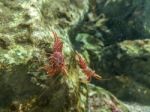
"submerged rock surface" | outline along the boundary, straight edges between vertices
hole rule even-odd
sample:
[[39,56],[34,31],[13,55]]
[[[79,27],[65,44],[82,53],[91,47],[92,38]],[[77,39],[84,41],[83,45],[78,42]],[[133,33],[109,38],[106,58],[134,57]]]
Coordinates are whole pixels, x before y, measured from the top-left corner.
[[[80,101],[80,96],[82,90],[80,90],[79,75],[77,71],[76,65],[72,63],[74,63],[74,54],[70,44],[68,36],[68,32],[74,27],[83,19],[84,15],[88,10],[89,4],[88,0],[71,2],[70,0],[63,0],[59,1],[49,0],[42,0],[38,1],[34,0],[16,0],[12,1],[7,0],[3,1],[0,1],[0,20],[1,24],[0,29],[0,90],[2,91],[0,95],[0,111],[8,111],[28,112],[32,111],[37,112],[58,112],[81,111],[81,110],[85,111],[85,107],[86,103],[81,106]],[[46,53],[50,53],[52,45],[54,40],[52,35],[52,31],[56,32],[60,36],[63,41],[64,45],[63,51],[65,56],[65,60],[68,65],[70,65],[68,69],[68,76],[62,76],[61,74],[55,77],[49,78],[44,71],[38,71],[38,69],[46,64],[48,60]]]
[[[88,88],[87,84],[80,82],[80,77],[83,77],[83,74],[76,65],[75,59],[74,58],[75,54],[70,42],[69,37],[70,32],[73,32],[75,27],[83,20],[84,16],[89,10],[89,0],[74,0],[76,1],[68,0],[42,0],[38,1],[34,0],[15,0],[11,1],[7,0],[2,0],[0,3],[0,91],[0,111],[3,112],[44,112],[86,112],[88,109]],[[51,33],[52,31],[56,32],[61,38],[64,44],[63,52],[65,56],[65,61],[68,66],[68,75],[64,76],[61,74],[55,77],[47,77],[46,71],[39,71],[39,68],[44,66],[47,62],[48,59],[47,54],[52,52],[53,37]],[[119,102],[117,102],[117,105],[121,105],[121,109],[126,108]],[[111,97],[110,93],[104,93]],[[121,111],[127,112],[127,109]],[[110,105],[109,104],[107,108],[108,110]]]
[[105,81],[108,83],[104,84],[119,97],[125,100],[130,101],[135,101],[140,102],[144,104],[149,104],[150,98],[150,82],[150,68],[149,70],[150,62],[150,40],[149,39],[143,40],[125,41],[105,48],[102,54],[102,59],[101,64],[102,70],[104,74],[110,76],[108,77],[112,77],[111,84],[110,81]]
[[[101,74],[103,76],[103,80],[99,82],[100,81],[92,81],[96,84],[106,88],[112,92],[120,98],[127,101],[136,102],[149,105],[150,103],[150,87],[149,83],[150,75],[149,76],[150,71],[149,70],[150,40],[149,10],[150,3],[149,0],[92,0],[94,1],[90,11],[87,16],[85,20],[82,24],[83,24],[78,31],[79,33],[75,36],[76,41],[75,45],[77,48],[85,57],[90,63],[91,67],[95,69],[97,73]],[[95,41],[89,41],[93,39]]]
[[120,101],[113,95],[109,92],[103,89],[104,88],[97,87],[93,85],[88,85],[89,89],[87,90],[89,90],[88,95],[88,101],[89,101],[88,103],[89,111],[94,112],[129,112],[128,108]]

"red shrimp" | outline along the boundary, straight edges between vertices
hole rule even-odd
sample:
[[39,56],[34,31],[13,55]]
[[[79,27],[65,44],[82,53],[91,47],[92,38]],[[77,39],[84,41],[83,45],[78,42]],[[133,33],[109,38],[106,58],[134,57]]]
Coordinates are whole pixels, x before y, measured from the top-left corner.
[[63,43],[60,38],[60,36],[59,38],[55,32],[53,32],[54,38],[54,40],[55,38],[54,43],[52,48],[53,52],[49,57],[49,61],[48,65],[45,65],[44,68],[49,76],[53,76],[57,74],[62,73],[66,75],[67,73],[66,64],[65,66],[64,56],[62,52],[63,47]]
[[88,67],[87,63],[86,62],[78,52],[76,52],[76,61],[77,61],[79,66],[82,70],[85,75],[87,76],[87,80],[90,81],[92,77],[96,78],[96,79],[100,80],[102,77],[95,73],[95,71]]

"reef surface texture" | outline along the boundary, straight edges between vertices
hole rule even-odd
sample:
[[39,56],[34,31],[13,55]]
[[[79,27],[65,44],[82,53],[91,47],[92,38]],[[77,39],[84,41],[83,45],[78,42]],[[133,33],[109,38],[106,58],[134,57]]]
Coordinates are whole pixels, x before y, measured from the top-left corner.
[[74,45],[84,56],[90,64],[97,72],[97,73],[101,74],[104,80],[100,81],[93,80],[93,82],[98,85],[105,88],[113,93],[120,99],[126,101],[139,103],[145,105],[149,105],[150,103],[150,68],[149,70],[150,64],[149,58],[150,56],[150,21],[150,17],[148,12],[150,11],[150,0],[95,0],[92,5],[91,9],[87,15],[86,19],[82,24],[78,32],[75,36],[75,40],[73,40]]
[[[72,33],[78,26],[83,20],[86,14],[90,8],[90,2],[87,0],[10,0],[0,0],[0,112],[85,112],[89,109],[92,109],[92,112],[111,112],[115,109],[117,109],[121,112],[128,112],[127,108],[111,94],[100,88],[91,86],[98,92],[88,92],[93,91],[89,85],[80,81],[80,78],[85,76],[84,75],[76,64],[75,59],[75,53],[69,38],[73,38]],[[67,71],[67,75],[60,74],[54,77],[47,77],[46,71],[40,71],[39,67],[43,67],[48,61],[47,53],[51,53],[51,49],[54,41],[53,37],[52,32],[56,32],[57,34],[62,40],[64,44],[63,51],[65,58],[66,65],[68,66]],[[94,110],[93,109],[95,104],[88,102],[96,102],[93,100],[97,100],[99,96],[101,96],[95,111]],[[99,107],[99,111],[96,111]]]

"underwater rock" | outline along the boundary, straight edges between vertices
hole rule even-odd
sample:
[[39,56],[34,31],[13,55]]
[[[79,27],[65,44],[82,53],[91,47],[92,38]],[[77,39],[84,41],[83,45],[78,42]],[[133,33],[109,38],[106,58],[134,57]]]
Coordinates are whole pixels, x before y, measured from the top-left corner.
[[[89,0],[77,0],[73,1],[69,0],[39,0],[41,1],[33,0],[2,0],[0,3],[0,90],[4,92],[0,92],[0,112],[8,111],[29,112],[69,112],[73,111],[78,112],[85,111],[86,97],[84,99],[84,104],[82,100],[82,106],[80,101],[80,97],[86,90],[83,93],[80,89],[79,76],[78,69],[74,63],[74,52],[70,43],[68,34],[84,17],[85,13],[87,13],[89,6]],[[68,76],[59,75],[55,77],[47,77],[46,71],[38,70],[43,66],[48,63],[48,59],[47,54],[52,52],[51,48],[54,40],[52,32],[56,32],[62,40],[64,44],[63,52],[65,56],[65,60],[68,67]]]
[[[70,32],[74,32],[74,28],[83,20],[85,15],[89,11],[89,0],[40,0],[2,0],[0,3],[0,69],[0,90],[3,92],[0,92],[0,112],[86,112],[88,108],[88,84],[81,82],[80,78],[84,77],[82,72],[76,64],[74,57],[75,57],[75,53],[72,47],[70,42],[69,37]],[[51,32],[56,32],[63,42],[64,47],[63,50],[64,55],[66,64],[68,66],[67,71],[67,75],[65,76],[61,73],[53,77],[47,77],[47,73],[43,70],[39,69],[48,63],[48,57],[51,52],[52,54],[52,47],[54,39]],[[116,105],[118,109],[122,109],[126,108],[122,106],[120,108],[120,103],[114,97],[110,95],[115,102],[108,102],[108,108],[113,109]],[[108,100],[110,100],[109,93],[107,91],[104,97],[108,95]],[[91,97],[96,97],[92,95],[89,93]],[[98,25],[102,24],[98,21]],[[92,87],[99,91],[96,87]]]
[[78,33],[76,37],[75,36],[75,40],[74,45],[76,50],[80,51],[85,58],[86,58],[87,62],[90,62],[91,59],[92,61],[95,60],[96,62],[96,60],[98,61],[100,59],[101,53],[103,46],[104,46],[102,41],[101,41],[96,37],[92,35],[85,33]]
[[[95,83],[101,85],[109,90],[115,94],[120,98],[127,101],[136,101],[145,104],[150,104],[150,83],[149,78],[150,80],[149,73],[150,73],[149,68],[149,54],[150,56],[149,47],[150,30],[149,17],[149,7],[150,3],[149,0],[91,0],[91,5],[90,10],[87,16],[78,29],[78,34],[75,35],[75,40],[74,37],[72,43],[76,49],[80,51],[84,56],[89,63],[90,61],[90,66],[102,75],[103,73],[103,81],[92,81]],[[92,41],[97,41],[93,43]]]
[[110,45],[120,41],[127,40],[142,39],[149,38],[150,33],[149,28],[150,30],[149,17],[149,4],[150,4],[149,0],[96,0],[96,7],[95,5],[96,15],[98,16],[103,14],[108,20],[105,24],[109,31],[109,33],[105,32],[103,32],[103,34],[105,37],[105,45]]
[[89,111],[94,112],[129,112],[128,108],[120,101],[113,95],[109,92],[100,87],[97,87],[91,84],[89,84],[88,87],[89,87],[88,90],[89,90],[88,95],[88,102],[89,100],[88,105]]
[[145,104],[150,104],[150,78],[150,68],[149,70],[150,64],[150,40],[148,39],[144,39],[146,40],[135,40],[133,41],[129,40],[116,44],[106,47],[105,48],[102,52],[101,64],[100,67],[105,77],[110,78],[110,80],[106,81],[103,83],[101,84],[104,86],[109,90],[115,94],[115,95],[123,100],[130,101],[136,101]]
[[145,105],[147,106],[136,103],[126,103],[126,105],[129,109],[131,112],[149,112],[150,108],[150,106]]

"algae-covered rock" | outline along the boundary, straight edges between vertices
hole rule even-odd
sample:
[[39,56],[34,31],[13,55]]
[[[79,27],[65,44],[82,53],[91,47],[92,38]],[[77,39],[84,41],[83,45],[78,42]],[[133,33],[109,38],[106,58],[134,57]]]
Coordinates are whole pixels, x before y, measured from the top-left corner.
[[[0,90],[2,91],[0,94],[0,111],[31,112],[74,112],[85,111],[85,107],[86,103],[80,104],[80,94],[85,93],[80,91],[80,87],[79,76],[78,71],[74,62],[74,54],[69,40],[68,33],[84,18],[84,14],[88,11],[89,5],[89,1],[87,0],[82,1],[78,0],[73,1],[67,0],[42,0],[38,1],[34,0],[1,0],[0,3]],[[68,66],[68,76],[59,75],[51,78],[47,76],[46,72],[39,69],[46,64],[48,60],[47,53],[51,53],[54,40],[52,32],[56,32],[57,34],[62,40],[64,44],[63,52],[65,56],[65,61]],[[86,97],[84,101],[86,102]]]
[[[91,67],[95,69],[97,73],[103,75],[104,80],[100,82],[94,81],[97,84],[102,85],[108,89],[109,89],[118,96],[124,100],[133,101],[137,101],[145,104],[149,104],[150,98],[150,90],[149,85],[150,87],[149,78],[150,80],[149,73],[150,73],[149,68],[149,39],[150,35],[149,30],[150,29],[149,24],[149,7],[150,3],[149,0],[92,0],[92,4],[91,9],[87,16],[85,21],[81,24],[84,24],[80,27],[79,34],[75,36],[77,49],[81,51],[88,61],[90,60]],[[89,40],[93,40],[97,42],[91,43],[93,42]],[[101,44],[97,44],[100,42]]]
[[131,112],[149,112],[150,108],[148,105],[143,105],[136,103],[127,103],[126,105],[129,109]]
[[[77,65],[75,61],[75,54],[70,42],[69,36],[81,22],[84,18],[84,15],[88,12],[90,5],[88,0],[38,0],[1,0],[0,3],[0,91],[0,112],[85,112],[89,110],[87,109],[93,108],[92,105],[88,108],[88,102],[94,102],[87,97],[95,98],[97,92],[102,100],[108,97],[108,100],[104,100],[104,111],[113,111],[113,109],[118,109],[116,111],[127,112],[127,110],[114,96],[110,95],[110,93],[96,87],[89,86],[81,81],[81,78],[84,77],[82,72]],[[51,52],[52,54],[52,46],[54,42],[54,38],[51,32],[56,32],[63,42],[63,52],[65,59],[64,58],[67,68],[67,74],[65,75],[61,73],[53,77],[48,77],[47,73],[43,70],[41,68],[48,63],[48,57]],[[89,45],[85,48],[88,50],[93,50],[98,47],[90,47],[91,43],[84,42]],[[98,29],[105,20],[104,18],[96,23]],[[101,41],[97,40],[98,45],[102,45]],[[96,51],[91,53],[102,53]],[[91,88],[94,88],[93,92],[91,92]],[[103,106],[102,102],[98,106]],[[86,37],[90,36],[94,38],[91,34]],[[101,46],[97,48],[101,50]],[[99,18],[95,19],[98,20]]]
[[88,93],[89,97],[89,104],[88,102],[89,111],[94,112],[129,112],[128,108],[120,101],[113,95],[109,92],[103,89],[104,88],[97,87],[93,85],[88,85],[89,89],[89,95]]
[[84,56],[86,58],[87,62],[90,62],[90,60],[97,60],[97,62],[100,58],[103,45],[104,46],[102,41],[101,41],[96,37],[92,35],[85,33],[78,33],[75,39],[77,41],[75,42],[74,43],[74,44],[77,50],[81,52]]
[[150,70],[149,68],[150,64],[150,40],[148,39],[144,39],[146,40],[142,40],[126,41],[107,47],[103,50],[101,62],[101,68],[105,76],[109,76],[110,80],[112,76],[112,80],[109,81],[106,81],[105,85],[114,93],[120,98],[129,101],[137,101],[145,104],[149,104],[150,99],[149,95],[150,96]]
[[106,27],[109,29],[110,33],[104,32],[104,33],[102,32],[105,37],[105,44],[108,45],[115,44],[113,43],[119,42],[125,40],[142,39],[149,38],[150,33],[149,32],[150,27],[149,26],[149,3],[150,5],[149,0],[96,0],[96,14],[99,15],[103,14],[108,20],[106,23]]

